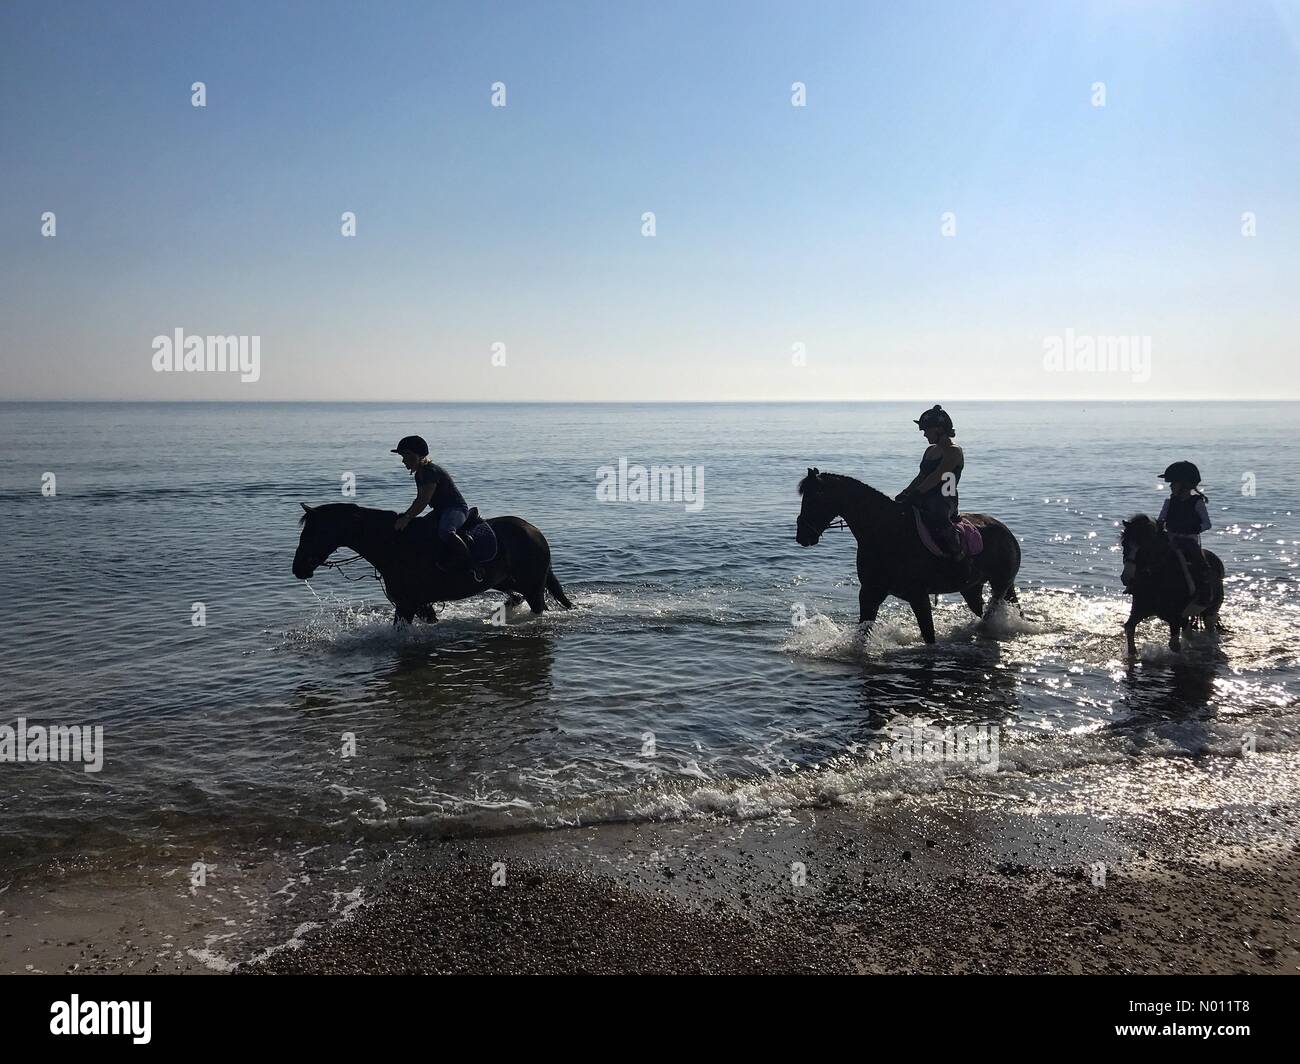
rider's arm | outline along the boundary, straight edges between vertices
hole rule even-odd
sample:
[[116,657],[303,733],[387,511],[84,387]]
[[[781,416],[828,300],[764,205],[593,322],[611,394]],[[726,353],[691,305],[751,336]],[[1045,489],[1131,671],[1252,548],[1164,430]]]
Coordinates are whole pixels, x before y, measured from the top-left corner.
[[398,516],[394,526],[396,531],[402,532],[412,519],[430,504],[436,489],[436,485],[432,483],[424,483],[419,485],[416,499],[407,510]]
[[1204,499],[1198,499],[1195,509],[1197,515],[1200,523],[1200,532],[1204,532],[1208,530],[1212,527],[1207,508]]
[[430,504],[435,491],[435,485],[431,483],[425,483],[419,487],[415,500],[402,516],[413,518],[419,515]]
[[[913,479],[906,487],[896,498],[900,500],[907,496],[919,493],[921,482],[926,478],[926,474],[918,472]],[[926,455],[929,455],[929,448],[927,448]]]
[[1156,523],[1158,531],[1164,533],[1170,501],[1167,497],[1163,504]]

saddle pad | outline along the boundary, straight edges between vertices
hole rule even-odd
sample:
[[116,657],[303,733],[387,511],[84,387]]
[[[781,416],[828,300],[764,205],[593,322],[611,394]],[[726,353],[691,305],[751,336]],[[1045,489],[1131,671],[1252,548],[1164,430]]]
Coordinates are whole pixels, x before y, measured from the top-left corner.
[[[982,552],[983,546],[982,534],[973,524],[963,517],[955,525],[967,555],[973,557]],[[945,554],[935,542],[930,532],[923,521],[919,510],[913,508],[917,531],[922,543],[930,553],[937,557],[944,558]]]
[[463,526],[461,532],[468,544],[472,561],[479,566],[494,561],[498,552],[498,540],[494,530],[488,521],[481,519],[474,523]]

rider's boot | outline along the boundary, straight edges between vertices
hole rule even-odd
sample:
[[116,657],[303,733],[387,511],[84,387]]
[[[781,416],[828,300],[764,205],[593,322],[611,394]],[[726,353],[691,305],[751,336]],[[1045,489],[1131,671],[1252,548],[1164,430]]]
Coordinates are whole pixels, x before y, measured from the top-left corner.
[[442,538],[440,556],[438,560],[440,568],[450,572],[462,572],[472,568],[472,561],[468,545],[464,538],[458,532],[454,531]]
[[955,525],[949,520],[937,521],[931,531],[936,541],[947,558],[957,562],[965,561],[966,555],[963,541]]
[[485,580],[483,570],[474,564],[468,539],[459,530],[453,532],[449,537],[449,541],[456,545],[452,549],[455,553],[454,565],[458,570],[470,572],[477,583],[481,583]]

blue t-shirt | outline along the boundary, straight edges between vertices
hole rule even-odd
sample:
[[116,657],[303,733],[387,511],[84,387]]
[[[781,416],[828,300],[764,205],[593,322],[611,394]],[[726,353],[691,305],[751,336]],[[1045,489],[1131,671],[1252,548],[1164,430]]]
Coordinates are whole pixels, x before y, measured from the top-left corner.
[[421,464],[415,471],[414,476],[418,488],[422,488],[428,485],[433,485],[433,494],[429,504],[432,511],[437,512],[451,508],[468,509],[465,499],[458,489],[449,473],[439,465],[430,462]]

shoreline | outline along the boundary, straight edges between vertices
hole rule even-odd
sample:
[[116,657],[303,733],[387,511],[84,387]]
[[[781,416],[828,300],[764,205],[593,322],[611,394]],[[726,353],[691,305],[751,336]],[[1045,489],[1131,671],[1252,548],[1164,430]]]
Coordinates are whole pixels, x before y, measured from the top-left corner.
[[[1300,970],[1300,753],[1212,756],[1089,766],[1036,779],[955,781],[937,793],[866,798],[751,819],[622,823],[456,839],[412,838],[386,849],[349,840],[308,851],[288,873],[283,860],[216,854],[216,873],[203,891],[190,888],[182,867],[157,877],[142,865],[116,873],[74,868],[0,889],[0,953],[5,971],[297,974],[352,973],[1294,973]],[[1105,865],[1104,885],[1093,885],[1098,863]]]
[[[1181,812],[1157,825],[1135,819],[1114,825],[1083,814],[1009,813],[978,797],[935,810],[907,800],[866,813],[842,806],[743,824],[669,824],[575,829],[560,844],[537,836],[414,847],[359,914],[241,971],[288,974],[545,973],[1009,973],[1294,973],[1300,969],[1300,931],[1293,908],[1300,884],[1297,806]],[[1106,865],[1105,886],[1095,886],[1090,871],[1098,860]],[[503,885],[492,886],[492,864],[506,871]],[[796,886],[794,862],[802,862],[806,879]]]

